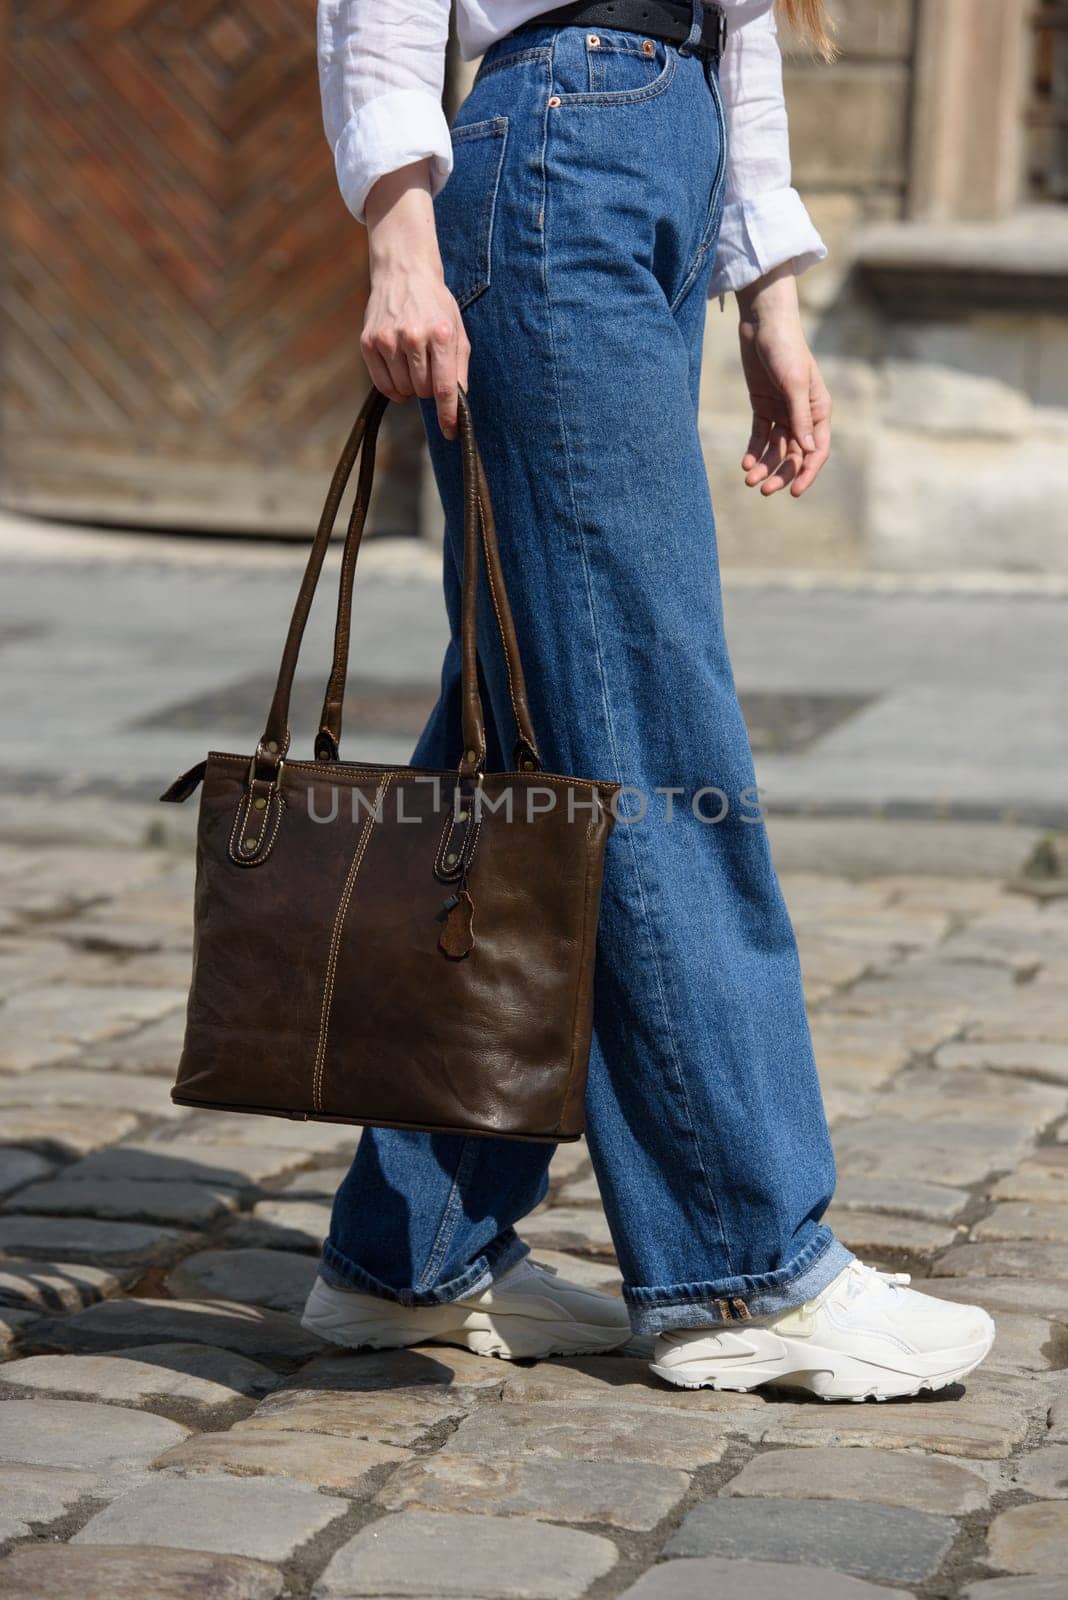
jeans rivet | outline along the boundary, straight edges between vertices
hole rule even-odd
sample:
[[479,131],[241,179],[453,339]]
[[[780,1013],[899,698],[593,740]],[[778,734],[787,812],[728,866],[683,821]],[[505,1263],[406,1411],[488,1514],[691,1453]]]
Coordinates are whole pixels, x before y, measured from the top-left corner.
[[592,33],[587,36],[588,45],[592,48],[597,48],[600,44],[600,40],[598,35]]
[[644,55],[649,56],[654,54],[655,47],[652,41],[648,39],[643,42],[642,50]]
[[561,102],[559,96],[554,95],[549,98],[547,103],[551,107],[559,106]]

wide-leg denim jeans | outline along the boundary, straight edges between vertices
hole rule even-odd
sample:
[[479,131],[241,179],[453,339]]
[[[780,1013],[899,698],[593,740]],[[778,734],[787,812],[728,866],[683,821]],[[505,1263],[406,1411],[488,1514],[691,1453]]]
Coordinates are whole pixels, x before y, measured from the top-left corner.
[[[455,167],[434,203],[446,278],[462,309],[472,348],[468,393],[490,484],[542,756],[549,771],[618,781],[627,787],[605,864],[587,1109],[588,1143],[637,1332],[711,1324],[797,1305],[827,1285],[852,1257],[821,1221],[834,1186],[834,1165],[807,1027],[796,946],[759,813],[752,760],[724,638],[713,514],[698,433],[698,386],[707,290],[723,203],[726,141],[715,61],[636,33],[528,24],[490,47],[453,125]],[[322,1266],[327,1280],[419,1306],[475,1292],[526,1252],[514,1226],[545,1197],[551,1145],[367,1129],[336,1199]],[[421,406],[446,518],[445,589],[454,635],[444,662],[440,698],[412,758],[415,765],[450,768],[461,756],[458,629],[462,510],[459,444],[442,436],[431,401]],[[479,624],[492,770],[508,768],[513,737],[506,677],[487,600]]]

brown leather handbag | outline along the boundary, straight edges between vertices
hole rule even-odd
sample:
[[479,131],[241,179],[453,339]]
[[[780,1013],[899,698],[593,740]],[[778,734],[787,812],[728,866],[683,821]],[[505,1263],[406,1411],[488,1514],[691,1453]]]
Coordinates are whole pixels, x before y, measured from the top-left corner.
[[[193,968],[184,1043],[172,1099],[183,1105],[388,1127],[552,1141],[575,1140],[581,1133],[591,1028],[593,967],[603,859],[619,785],[542,772],[500,560],[489,491],[465,392],[458,397],[464,492],[462,615],[462,753],[455,771],[430,771],[340,761],[339,750],[353,578],[372,483],[376,438],[388,400],[373,388],[358,416],[332,480],[292,617],[265,730],[253,756],[213,752],[160,796],[182,802],[203,782],[198,823]],[[289,760],[289,702],[301,640],[341,499],[358,457],[361,466],[342,559],[333,667],[312,761]],[[486,773],[484,719],[477,678],[476,632],[480,543],[504,655],[517,734],[513,772]]]

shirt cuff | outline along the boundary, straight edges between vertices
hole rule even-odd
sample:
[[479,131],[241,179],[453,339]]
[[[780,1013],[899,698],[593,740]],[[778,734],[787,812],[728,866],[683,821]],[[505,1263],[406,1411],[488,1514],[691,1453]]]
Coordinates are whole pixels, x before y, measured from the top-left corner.
[[431,193],[436,196],[451,172],[453,159],[449,127],[442,105],[433,95],[418,90],[406,89],[387,92],[366,103],[350,117],[338,140],[334,150],[337,179],[344,203],[359,223],[365,222],[364,210],[369,191],[380,177],[411,163],[429,158],[431,163]]
[[792,261],[794,272],[798,274],[827,257],[828,250],[816,229],[797,191],[792,186],[726,204],[718,238],[716,259],[708,292],[710,297],[742,288],[786,261]]

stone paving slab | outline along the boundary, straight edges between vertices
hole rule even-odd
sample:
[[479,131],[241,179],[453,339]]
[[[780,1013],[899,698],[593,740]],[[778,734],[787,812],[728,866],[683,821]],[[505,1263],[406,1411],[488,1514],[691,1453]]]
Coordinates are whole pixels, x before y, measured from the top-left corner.
[[991,1173],[1013,1167],[1032,1148],[1028,1133],[996,1123],[965,1120],[962,1110],[960,1120],[918,1123],[898,1117],[868,1115],[835,1131],[835,1149],[844,1176],[927,1182],[934,1171],[946,1185],[965,1187],[981,1182]]
[[239,1355],[200,1344],[165,1343],[128,1349],[121,1355],[39,1355],[5,1363],[0,1370],[0,1385],[42,1394],[64,1394],[71,1398],[98,1400],[123,1405],[151,1405],[153,1401],[181,1401],[202,1410],[211,1410],[248,1396],[262,1396],[278,1384],[277,1375],[268,1368]]
[[967,1207],[971,1198],[969,1191],[940,1184],[845,1176],[837,1185],[833,1203],[837,1210],[918,1217],[931,1222],[949,1223],[955,1221]]
[[720,1492],[727,1496],[808,1500],[845,1500],[957,1516],[984,1508],[993,1496],[995,1486],[986,1478],[955,1461],[900,1451],[815,1446],[803,1449],[783,1449],[757,1454]]
[[358,1140],[358,1129],[347,1125],[232,1112],[204,1111],[186,1112],[181,1120],[153,1135],[152,1142],[165,1146],[175,1140],[207,1145],[219,1144],[249,1146],[257,1150],[274,1149],[288,1151],[299,1149],[305,1157],[343,1155],[350,1160]]
[[39,1069],[28,1076],[11,1079],[0,1077],[0,1108],[21,1107],[43,1102],[58,1106],[90,1106],[131,1111],[147,1117],[178,1118],[184,1115],[183,1109],[171,1102],[168,1083],[157,1077],[101,1072],[79,1066],[71,1068],[56,1067]]
[[332,1204],[328,1201],[285,1199],[268,1199],[257,1203],[249,1214],[234,1219],[227,1228],[224,1238],[227,1247],[271,1248],[297,1251],[301,1250],[318,1252],[329,1230]]
[[993,1520],[988,1533],[986,1562],[990,1567],[1003,1572],[1068,1578],[1068,1501],[1058,1500],[1047,1502],[1037,1501],[1004,1510]]
[[[105,1480],[95,1473],[60,1467],[34,1467],[25,1465],[0,1463],[0,1545],[12,1539],[32,1537],[32,1524],[47,1524],[55,1521],[79,1503],[101,1493]],[[0,1594],[7,1594],[2,1575],[3,1567],[0,1562]]]
[[841,1241],[862,1258],[883,1259],[887,1253],[907,1253],[911,1255],[930,1255],[950,1247],[960,1238],[958,1230],[952,1227],[924,1219],[880,1212],[841,1209],[835,1204],[830,1207],[824,1219]]
[[295,1318],[260,1308],[228,1302],[131,1298],[101,1302],[65,1319],[50,1319],[39,1328],[41,1342],[74,1353],[120,1351],[132,1345],[151,1343],[190,1342],[209,1344],[256,1359],[302,1361],[323,1350],[322,1341],[301,1329]]
[[462,1419],[473,1400],[464,1400],[457,1391],[441,1392],[429,1388],[396,1393],[279,1390],[257,1408],[255,1415],[235,1424],[233,1432],[288,1432],[311,1433],[365,1440],[404,1448],[423,1443],[432,1432]]
[[396,1514],[361,1531],[334,1555],[313,1591],[313,1600],[354,1600],[358,1597],[396,1596],[403,1597],[441,1596],[443,1600],[579,1600],[591,1583],[607,1574],[617,1562],[616,1548],[607,1538],[577,1530],[525,1522],[521,1519],[411,1511]]
[[309,1433],[261,1430],[238,1432],[234,1430],[192,1437],[162,1454],[152,1465],[156,1469],[184,1476],[225,1474],[242,1478],[281,1477],[340,1494],[359,1496],[369,1493],[381,1471],[401,1464],[411,1457],[408,1450],[364,1440]]
[[157,1456],[189,1435],[187,1427],[148,1413],[86,1401],[38,1398],[0,1401],[0,1461],[21,1462],[31,1466],[75,1468],[110,1474],[147,1465]]
[[479,1457],[454,1452],[447,1446],[435,1454],[411,1462],[396,1471],[375,1498],[378,1504],[391,1511],[465,1512],[538,1518],[554,1522],[600,1525],[639,1532],[652,1531],[687,1495],[690,1479],[685,1471],[646,1463],[514,1457]]
[[38,1106],[7,1109],[3,1119],[3,1136],[8,1143],[32,1149],[51,1159],[68,1159],[73,1156],[83,1155],[123,1138],[137,1128],[140,1119],[130,1111],[82,1106],[77,1108]]
[[762,1435],[764,1442],[791,1445],[840,1445],[898,1449],[921,1448],[956,1457],[983,1459],[1007,1458],[1026,1436],[1030,1417],[1043,1411],[1045,1392],[1036,1380],[991,1373],[969,1379],[967,1387],[956,1386],[941,1392],[941,1397],[919,1398],[893,1404],[803,1405],[776,1408],[779,1414]]
[[303,1545],[349,1509],[349,1501],[271,1478],[247,1482],[231,1478],[187,1478],[161,1474],[121,1495],[93,1517],[73,1537],[71,1544],[156,1544],[171,1548],[250,1556],[270,1562],[287,1560]]
[[599,1206],[582,1207],[555,1206],[533,1213],[524,1222],[523,1236],[537,1254],[543,1246],[566,1251],[576,1250],[595,1255],[611,1255],[613,1251],[611,1236],[606,1218]]
[[5,1196],[36,1180],[49,1176],[54,1170],[54,1164],[33,1151],[16,1148],[2,1148],[0,1152],[0,1196]]
[[615,1462],[634,1461],[693,1470],[719,1461],[727,1444],[713,1420],[704,1414],[688,1415],[675,1409],[657,1407],[653,1404],[625,1406],[556,1401],[481,1407],[468,1417],[448,1439],[448,1451],[483,1458],[498,1455],[523,1457],[531,1454],[562,1459]]
[[119,1269],[106,1269],[84,1263],[9,1260],[0,1262],[0,1305],[43,1312],[74,1311],[118,1292],[129,1273]]
[[103,1548],[46,1545],[17,1549],[0,1561],[0,1593],[10,1600],[122,1600],[149,1600],[145,1574],[150,1574],[151,1600],[279,1600],[285,1586],[282,1574],[264,1562],[235,1557],[166,1549],[155,1545]]
[[909,1600],[905,1591],[874,1584],[820,1567],[707,1557],[664,1561],[649,1569],[619,1600],[709,1600],[718,1595],[744,1596],[744,1600],[831,1600]]
[[273,1146],[262,1148],[220,1140],[212,1143],[176,1138],[161,1142],[132,1141],[96,1151],[64,1171],[67,1179],[150,1182],[193,1182],[245,1191],[308,1165],[312,1154],[298,1145],[289,1148]]
[[181,988],[152,988],[100,983],[73,984],[51,983],[47,987],[20,990],[9,997],[5,1005],[5,1031],[0,1043],[0,1073],[23,1073],[31,1069],[53,1066],[68,1057],[76,1046],[118,1036],[183,1005],[186,997]]
[[106,1266],[134,1266],[159,1262],[179,1253],[195,1236],[161,1225],[107,1221],[88,1216],[33,1216],[9,1214],[0,1217],[0,1255],[6,1256],[68,1260]]
[[444,1345],[427,1345],[394,1350],[347,1352],[331,1349],[306,1364],[293,1381],[295,1388],[349,1392],[387,1391],[395,1393],[413,1389],[445,1387],[453,1391],[483,1391],[493,1395],[516,1369],[513,1364],[480,1356],[459,1347]]
[[6,1358],[15,1352],[23,1337],[37,1320],[37,1314],[28,1310],[6,1308],[0,1310],[0,1358]]
[[932,1266],[932,1277],[968,1277],[999,1276],[1046,1279],[1068,1282],[1068,1252],[1063,1245],[1025,1240],[1015,1240],[1001,1243],[981,1242],[960,1244],[939,1258]]
[[1022,1460],[1012,1474],[1012,1483],[1034,1495],[1052,1499],[1068,1499],[1068,1444],[1050,1443],[1041,1446]]
[[970,1584],[962,1591],[962,1600],[1063,1600],[1064,1584],[1061,1578],[1027,1576],[989,1579]]
[[687,1390],[670,1387],[651,1375],[645,1359],[620,1356],[581,1357],[541,1362],[532,1368],[510,1371],[501,1397],[506,1403],[559,1402],[622,1408],[655,1406],[676,1411],[717,1414],[718,1424],[725,1434],[740,1433],[760,1439],[779,1410],[763,1392],[749,1395],[709,1389]]
[[861,1578],[908,1584],[921,1583],[935,1572],[952,1545],[957,1529],[952,1518],[892,1506],[846,1501],[735,1500],[717,1499],[694,1506],[664,1548],[667,1556],[697,1557],[711,1555],[833,1568]]
[[1057,1203],[1046,1204],[1030,1201],[1006,1201],[996,1205],[972,1230],[974,1239],[980,1242],[997,1241],[1030,1240],[1068,1244],[1068,1207]]
[[966,1040],[944,1044],[935,1053],[934,1061],[937,1068],[972,1068],[1068,1083],[1068,1043],[1039,1040]]
[[146,1221],[191,1228],[203,1227],[237,1207],[237,1196],[232,1188],[191,1182],[84,1179],[76,1180],[66,1174],[52,1181],[33,1183],[5,1201],[3,1209],[6,1213],[96,1218],[105,1220]]
[[301,1313],[316,1276],[317,1262],[314,1257],[281,1250],[235,1248],[204,1251],[186,1257],[168,1274],[167,1287],[178,1297],[226,1298],[232,1301],[264,1307],[297,1316]]
[[1068,1145],[1042,1146],[1019,1165],[1014,1172],[1005,1175],[989,1188],[989,1195],[996,1200],[1018,1200],[1042,1203],[1050,1202],[1068,1204]]

